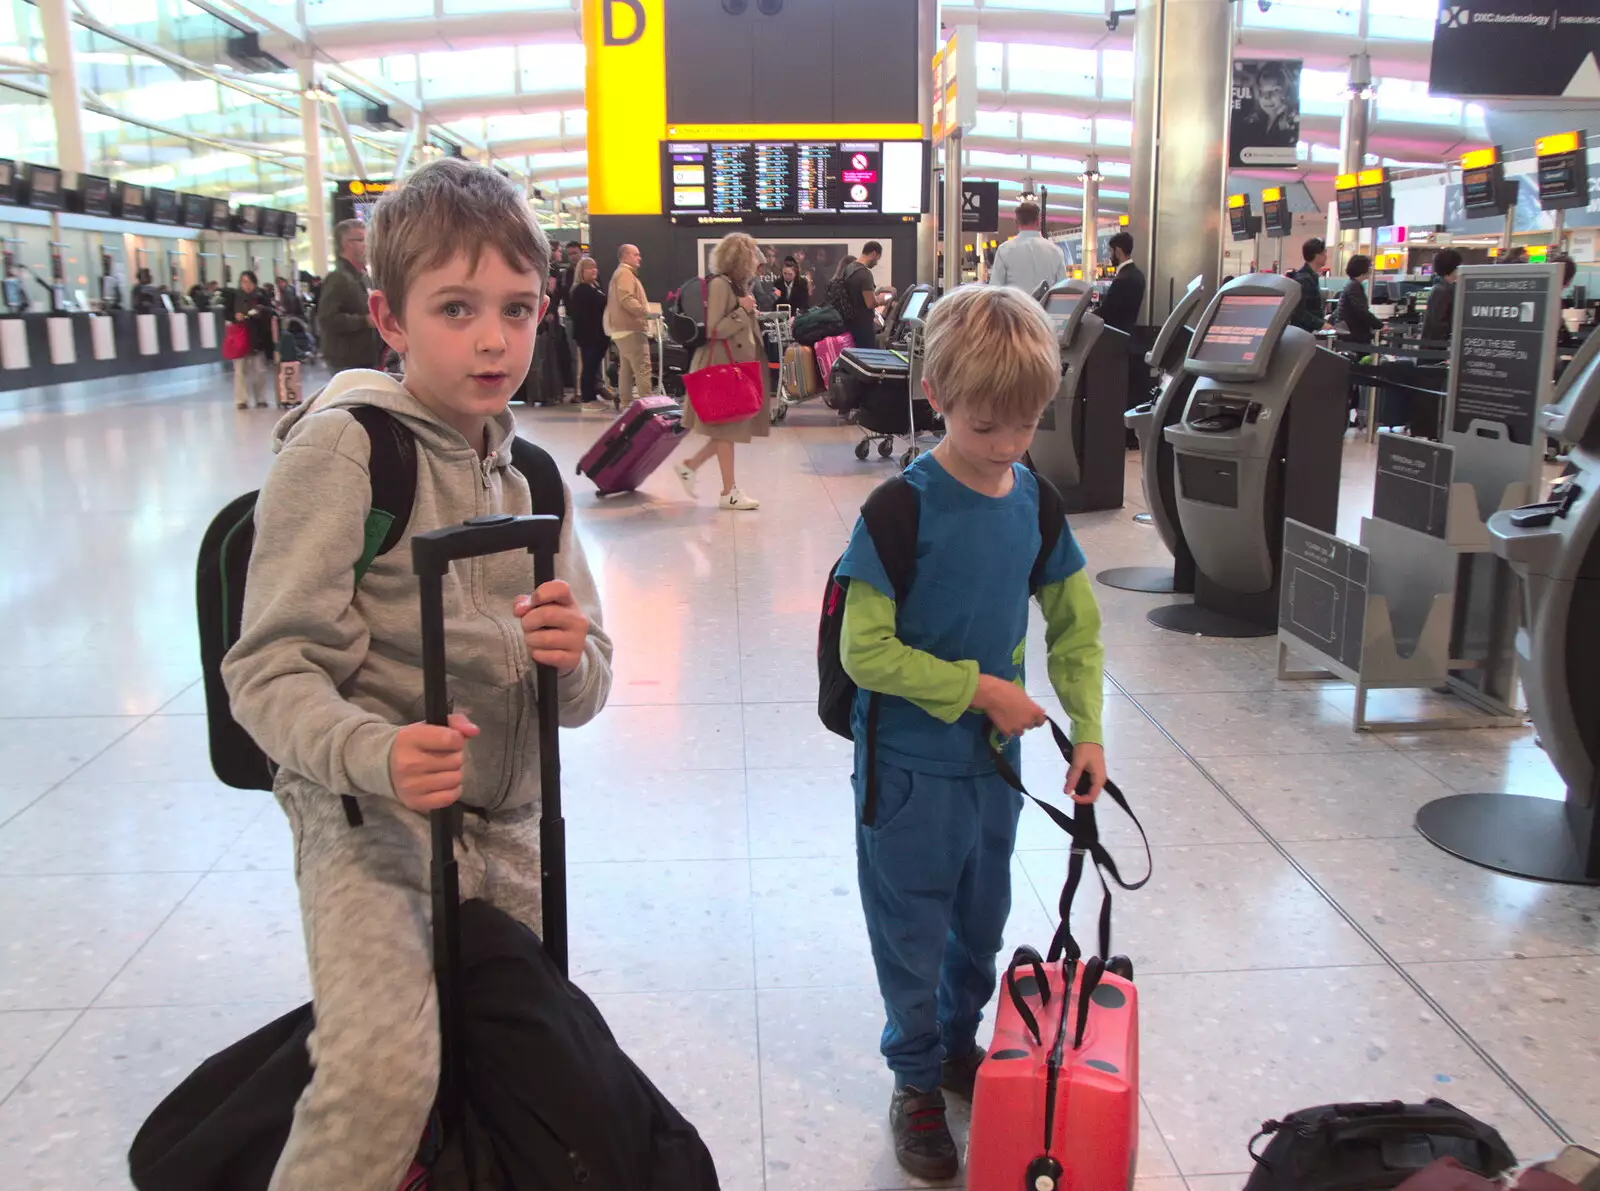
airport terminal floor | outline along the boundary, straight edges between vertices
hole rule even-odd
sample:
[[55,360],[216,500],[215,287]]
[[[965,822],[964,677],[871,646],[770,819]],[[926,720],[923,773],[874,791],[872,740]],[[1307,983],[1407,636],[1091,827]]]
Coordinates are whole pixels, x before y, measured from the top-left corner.
[[[1499,790],[1560,798],[1563,788],[1529,728],[1376,735],[1351,732],[1349,686],[1275,681],[1275,642],[1183,638],[1149,626],[1145,611],[1168,598],[1099,588],[1107,648],[1107,752],[1111,770],[1142,814],[1154,847],[1155,879],[1116,900],[1115,945],[1135,960],[1143,1002],[1139,1191],[1236,1191],[1250,1164],[1245,1145],[1261,1121],[1317,1102],[1440,1096],[1498,1126],[1521,1158],[1600,1136],[1600,890],[1521,882],[1467,865],[1430,846],[1411,826],[1417,807],[1451,791]],[[0,952],[0,1165],[6,1186],[41,1191],[126,1189],[125,1147],[149,1109],[202,1058],[308,995],[288,829],[271,797],[219,786],[208,765],[193,606],[195,546],[215,510],[265,475],[274,410],[234,411],[226,376],[212,367],[0,396]],[[570,861],[572,970],[640,1064],[704,1134],[731,1191],[863,1191],[910,1186],[887,1141],[888,1078],[877,1051],[882,1015],[856,888],[849,748],[816,720],[814,650],[818,595],[864,497],[892,465],[854,458],[855,432],[815,403],[739,455],[740,485],[764,504],[754,515],[689,503],[665,467],[637,495],[600,501],[578,480],[574,503],[617,648],[612,703],[590,727],[562,734]],[[1066,860],[1065,839],[1032,807],[1023,817],[1006,945],[1048,943]],[[1129,454],[1128,507],[1071,518],[1092,569],[1167,560],[1154,530],[1139,524],[1137,456]],[[520,427],[570,469],[604,421],[564,408],[519,410]],[[1371,501],[1372,448],[1347,440],[1340,529],[1349,538]],[[1058,791],[1060,766],[1048,739],[1028,738],[1027,777]],[[1137,873],[1134,838],[1117,814],[1103,814],[1113,852]],[[1373,715],[1415,708],[1413,694],[1378,694]],[[1037,631],[1030,689],[1048,691]]]

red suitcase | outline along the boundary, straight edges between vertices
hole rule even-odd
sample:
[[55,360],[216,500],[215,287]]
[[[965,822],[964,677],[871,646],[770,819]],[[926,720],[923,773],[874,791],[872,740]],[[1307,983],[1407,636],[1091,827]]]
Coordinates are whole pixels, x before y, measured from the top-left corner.
[[684,431],[681,422],[681,406],[669,396],[650,396],[636,400],[625,409],[579,462],[577,472],[591,479],[602,496],[635,490],[675,450]]
[[[993,1042],[975,1080],[967,1159],[967,1191],[1129,1191],[1135,1174],[1139,1113],[1137,996],[1131,963],[1124,957],[1079,959],[1082,950],[1070,931],[1071,907],[1087,861],[1094,865],[1104,891],[1098,926],[1101,956],[1110,953],[1110,883],[1136,890],[1149,881],[1126,882],[1101,842],[1093,805],[1077,805],[1073,815],[1028,794],[1002,753],[992,753],[1002,779],[1036,803],[1072,839],[1073,847],[1060,903],[1061,921],[1050,947],[1048,966],[1031,947],[1019,947],[1002,981]],[[1109,780],[1104,791],[1145,835],[1121,791]],[[1073,746],[1053,720],[1048,727],[1068,764]],[[1087,777],[1077,788],[1087,793]]]
[[1124,1191],[1133,1185],[1139,1116],[1137,994],[1133,982],[1106,970],[1099,956],[1083,964],[1069,958],[1048,968],[1031,948],[1020,948],[1004,978],[992,1047],[977,1074],[969,1136],[967,1182],[968,1191],[1022,1191],[1026,1188],[1053,1188],[1057,1191]]

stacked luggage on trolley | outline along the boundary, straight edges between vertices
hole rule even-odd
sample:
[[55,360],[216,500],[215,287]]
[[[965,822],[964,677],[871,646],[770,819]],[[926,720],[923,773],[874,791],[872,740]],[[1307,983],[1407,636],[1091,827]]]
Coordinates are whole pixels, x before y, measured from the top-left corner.
[[935,295],[929,285],[910,287],[896,304],[887,325],[886,348],[849,347],[839,352],[828,373],[827,403],[861,429],[863,437],[856,447],[856,458],[866,460],[875,445],[880,458],[891,458],[902,438],[906,445],[898,460],[904,468],[920,454],[922,439],[942,433],[942,421],[922,392],[923,321]]

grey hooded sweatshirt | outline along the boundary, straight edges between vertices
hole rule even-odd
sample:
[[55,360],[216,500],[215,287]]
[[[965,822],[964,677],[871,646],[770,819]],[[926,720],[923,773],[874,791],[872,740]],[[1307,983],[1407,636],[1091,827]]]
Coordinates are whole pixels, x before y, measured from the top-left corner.
[[[299,780],[337,795],[394,797],[388,757],[400,726],[424,720],[418,582],[411,569],[410,536],[487,513],[531,513],[529,485],[509,464],[515,419],[505,411],[490,424],[486,457],[383,372],[352,370],[338,375],[320,394],[279,421],[273,438],[276,457],[258,499],[241,637],[225,657],[222,670],[235,718],[280,767],[278,785]],[[512,603],[534,588],[530,557],[515,552],[453,564],[444,582],[448,679],[453,710],[468,714],[482,732],[467,742],[462,800],[466,805],[505,810],[539,801],[534,672]],[[417,436],[417,494],[405,535],[395,548],[378,558],[358,586],[353,581],[371,496],[368,435],[347,411],[365,403],[395,414]],[[572,525],[570,494],[556,568],[592,624],[582,662],[559,682],[560,724],[580,726],[596,716],[610,692],[612,643],[603,630],[595,583]]]

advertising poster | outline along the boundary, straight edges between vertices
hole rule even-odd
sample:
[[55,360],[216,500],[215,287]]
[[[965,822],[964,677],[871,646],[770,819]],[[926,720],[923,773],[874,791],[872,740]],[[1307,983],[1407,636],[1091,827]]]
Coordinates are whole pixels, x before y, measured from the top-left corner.
[[1474,421],[1505,425],[1511,441],[1524,446],[1533,443],[1534,418],[1551,362],[1548,352],[1550,280],[1546,269],[1527,273],[1505,265],[1481,271],[1463,272],[1458,280],[1459,328],[1453,342],[1454,403],[1450,427],[1457,433],[1468,434]]
[[1230,167],[1294,166],[1300,134],[1300,94],[1301,60],[1263,60],[1236,59],[1233,64],[1230,128]]

